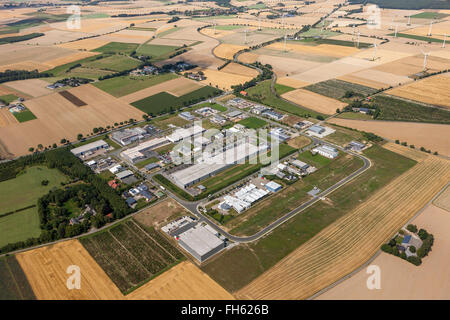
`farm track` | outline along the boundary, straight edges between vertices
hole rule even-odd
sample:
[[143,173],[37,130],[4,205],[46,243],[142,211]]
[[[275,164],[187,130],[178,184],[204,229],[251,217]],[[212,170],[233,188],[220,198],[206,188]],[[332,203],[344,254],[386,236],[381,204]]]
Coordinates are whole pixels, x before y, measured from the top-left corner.
[[411,169],[374,194],[369,200],[325,229],[312,239],[285,258],[268,271],[238,292],[236,297],[255,299],[305,299],[348,274],[361,265],[377,252],[380,245],[384,242],[404,224],[450,180],[450,162],[430,155]]

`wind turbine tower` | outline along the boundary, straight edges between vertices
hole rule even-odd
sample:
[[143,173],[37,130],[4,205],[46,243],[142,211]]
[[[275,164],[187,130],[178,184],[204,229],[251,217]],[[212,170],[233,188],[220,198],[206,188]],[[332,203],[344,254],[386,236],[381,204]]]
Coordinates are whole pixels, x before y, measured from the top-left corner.
[[431,53],[427,52],[429,53],[426,53],[422,50],[421,50],[423,55],[424,55],[423,70],[424,71],[426,71],[427,59],[428,55]]
[[357,43],[357,48],[359,48],[360,40],[360,32],[358,29]]
[[444,38],[442,46],[442,48],[445,48],[446,40],[446,36],[448,35],[444,34]]
[[396,24],[395,27],[395,38],[397,38],[398,26],[398,24]]
[[411,15],[409,15],[408,18],[407,26],[410,26],[411,24]]
[[430,25],[428,33],[428,36],[432,36],[432,32],[433,20],[432,22],[431,20]]
[[244,31],[245,36],[244,40],[245,38],[244,43],[247,44],[247,34],[248,30],[246,28]]
[[373,45],[374,49],[374,53],[373,60],[374,62],[377,58],[377,45],[375,41]]

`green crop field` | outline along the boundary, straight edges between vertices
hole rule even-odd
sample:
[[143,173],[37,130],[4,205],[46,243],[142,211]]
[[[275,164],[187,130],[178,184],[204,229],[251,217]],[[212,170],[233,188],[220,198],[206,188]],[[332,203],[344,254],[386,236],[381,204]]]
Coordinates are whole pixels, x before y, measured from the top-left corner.
[[161,75],[141,76],[126,76],[116,77],[108,79],[93,83],[93,85],[102,90],[116,97],[120,97],[155,85],[179,77],[173,73],[166,73]]
[[130,54],[138,48],[139,44],[135,43],[127,43],[115,42],[111,42],[107,44],[92,51],[106,53],[115,53],[113,54],[119,53]]
[[314,36],[330,37],[340,35],[340,33],[327,30],[323,30],[320,28],[310,28],[309,30],[301,34],[301,36],[306,37],[316,37]]
[[370,115],[358,112],[343,112],[336,117],[339,118],[345,119],[362,120],[371,120],[374,118]]
[[274,86],[275,90],[279,96],[280,95],[281,95],[288,92],[295,90],[296,89],[285,85],[284,85],[276,83]]
[[267,122],[259,118],[253,117],[249,117],[239,121],[238,123],[247,127],[247,128],[254,129],[258,129],[263,127],[267,125]]
[[335,160],[331,159],[330,159],[318,154],[314,155],[313,155],[309,150],[302,153],[298,156],[298,159],[309,164],[314,166],[319,169],[329,164]]
[[[354,180],[336,190],[327,197],[329,201],[321,201],[295,216],[263,238],[253,243],[232,248],[203,266],[201,268],[226,289],[231,292],[238,290],[272,267],[278,262],[329,225],[352,210],[362,202],[367,199],[376,191],[412,167],[416,162],[385,149],[377,145],[375,145],[363,153],[372,160],[372,167]],[[230,261],[236,262],[236,264],[230,263]]]
[[15,243],[20,241],[24,241],[28,239],[33,237],[37,237],[41,234],[40,223],[37,208],[33,207],[28,209],[17,212],[6,216],[0,217],[0,248],[10,243]]
[[[243,26],[241,25],[220,25],[216,26],[216,29],[219,30],[233,30],[243,28]],[[212,29],[214,28],[209,28]]]
[[132,103],[132,105],[136,107],[144,112],[155,115],[158,114],[166,113],[172,110],[195,103],[208,98],[215,96],[221,92],[221,91],[215,88],[209,86],[205,86],[187,94],[183,95],[179,97],[174,96],[166,92],[162,92]]
[[197,105],[193,108],[194,110],[206,107],[209,107],[220,112],[223,112],[228,110],[227,107],[221,105],[216,103],[202,103],[204,104]]
[[35,300],[36,298],[26,276],[15,257],[16,256],[8,256],[0,258],[0,300]]
[[82,66],[86,68],[89,68],[105,70],[118,72],[135,68],[139,66],[141,62],[135,59],[126,56],[118,55],[111,55],[111,56],[85,63]]
[[162,235],[157,231],[152,228],[147,228],[139,224],[133,220],[128,220],[105,231],[89,236],[84,237],[80,241],[90,254],[97,262],[111,279],[124,294],[128,293],[139,287],[184,259],[184,256]]
[[29,121],[35,119],[37,119],[35,115],[29,110],[27,110],[17,113],[13,113],[14,117],[20,122],[24,122]]
[[174,46],[161,45],[147,44],[142,44],[137,50],[137,54],[146,55],[150,56],[154,58],[160,57],[168,54],[178,49],[180,47]]
[[301,107],[293,104],[282,99],[277,97],[272,93],[270,88],[272,80],[266,80],[259,83],[255,86],[247,89],[248,97],[252,99],[261,103],[279,110],[303,117],[309,117],[307,116],[315,117],[321,114]]
[[110,55],[104,54],[82,59],[69,63],[59,66],[45,72],[52,73],[54,77],[53,81],[69,77],[82,77],[92,79],[98,79],[99,76],[115,73],[111,71],[97,69],[89,68],[84,67],[85,65],[102,59]]
[[372,103],[378,106],[381,111],[379,115],[376,119],[379,120],[384,120],[407,121],[420,122],[439,123],[450,124],[450,111],[433,107],[429,107],[390,96],[382,95],[377,95]]
[[0,102],[2,102],[7,105],[12,102],[16,100],[17,99],[19,98],[13,94],[6,94],[8,95],[4,95],[0,96]]
[[440,19],[444,18],[448,16],[448,14],[441,13],[435,12],[421,12],[423,13],[416,14],[411,16],[411,18],[426,19]]
[[158,33],[157,36],[158,38],[162,38],[170,34],[180,30],[183,28],[181,27],[174,27],[172,28],[171,28],[162,32]]
[[[397,37],[405,38],[422,41],[428,42],[439,43],[443,43],[443,40],[426,36],[421,36],[403,33],[397,33]],[[395,36],[395,33],[390,33],[392,34],[387,34],[390,36]]]
[[340,99],[344,96],[347,91],[351,91],[355,93],[363,96],[367,96],[372,94],[377,90],[372,88],[336,79],[328,80],[303,87],[302,89],[308,90],[331,98],[336,99]]

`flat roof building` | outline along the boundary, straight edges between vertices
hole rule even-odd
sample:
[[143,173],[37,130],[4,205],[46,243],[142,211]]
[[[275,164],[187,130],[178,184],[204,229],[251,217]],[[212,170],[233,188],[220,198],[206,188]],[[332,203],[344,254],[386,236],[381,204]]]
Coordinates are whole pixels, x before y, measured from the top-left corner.
[[116,177],[121,180],[131,176],[133,176],[133,172],[130,170],[125,170],[116,174]]
[[157,147],[168,144],[170,142],[164,137],[162,138],[157,138],[146,141],[142,143],[135,147],[126,150],[120,153],[121,157],[133,163],[143,160],[146,158],[145,152]]
[[338,155],[339,154],[337,149],[333,147],[327,145],[323,145],[312,149],[312,152],[316,152],[325,157],[332,159],[336,158]]
[[205,225],[197,224],[197,225],[178,235],[178,242],[180,246],[188,252],[195,258],[199,261],[202,262],[208,258],[222,250],[225,246],[225,242],[219,236],[217,232],[213,229]]
[[188,121],[191,121],[195,119],[195,118],[190,112],[186,111],[184,112],[180,112],[178,116]]
[[266,189],[272,192],[276,192],[280,190],[282,187],[281,185],[273,181],[271,181],[266,184],[265,185]]
[[312,132],[314,133],[319,134],[320,134],[324,133],[326,129],[323,127],[319,125],[314,125],[312,126],[307,130]]
[[200,126],[196,125],[190,127],[185,129],[181,128],[176,130],[170,135],[166,137],[170,142],[174,143],[193,136],[203,133],[206,130]]
[[109,146],[106,142],[102,140],[100,140],[72,149],[71,151],[76,157],[82,156],[88,153],[102,149],[106,149],[110,147]]
[[138,127],[134,128],[129,128],[118,131],[111,134],[111,138],[119,143],[124,146],[127,145],[144,138],[147,133],[145,129]]
[[293,160],[291,163],[298,168],[302,170],[306,170],[309,166],[308,164],[299,160]]

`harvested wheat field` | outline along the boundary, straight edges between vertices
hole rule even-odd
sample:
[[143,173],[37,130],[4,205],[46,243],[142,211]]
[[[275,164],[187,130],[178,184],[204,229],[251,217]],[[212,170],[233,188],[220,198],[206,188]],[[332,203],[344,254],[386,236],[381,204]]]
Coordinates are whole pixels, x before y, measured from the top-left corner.
[[239,291],[237,297],[252,299],[304,299],[309,297],[347,275],[360,266],[376,253],[382,244],[386,241],[437,193],[450,180],[450,161],[444,160],[434,156],[430,156],[423,161],[418,163],[412,168],[372,195],[369,199],[325,229],[285,258],[261,276]]
[[268,64],[272,65],[274,71],[279,77],[283,77],[298,74],[320,66],[325,65],[324,63],[313,61],[297,58],[291,58],[284,56],[279,56],[263,54],[260,54],[257,61],[263,64]]
[[185,81],[179,83],[177,86],[167,90],[167,92],[173,95],[178,97],[199,89],[204,86],[203,84],[194,80],[184,78],[180,78],[180,79],[184,79]]
[[247,46],[236,45],[230,44],[221,44],[214,49],[214,53],[217,57],[225,59],[232,60],[234,56],[234,54],[243,49],[248,48]]
[[103,127],[132,118],[137,119],[141,119],[143,113],[137,109],[122,101],[113,97],[89,84],[67,90],[73,95],[86,103],[86,106],[78,107],[59,94],[55,93],[25,101],[25,105],[38,119],[25,122],[16,125],[0,128],[0,139],[9,152],[18,156],[27,154],[30,147],[34,147],[40,144],[46,147],[58,142],[63,138],[74,141],[79,133],[85,136],[92,132],[93,128],[98,127]]
[[[20,253],[16,255],[17,260],[25,273],[37,299],[46,300],[70,300],[75,299],[79,300],[92,299],[120,299],[123,297],[119,290],[95,261],[77,240],[70,240],[53,245]],[[66,271],[70,265],[76,265],[80,267],[81,277],[81,290],[69,290],[65,284],[69,276]]]
[[392,140],[396,140],[405,141],[409,144],[413,144],[417,148],[424,147],[433,151],[437,151],[446,156],[450,156],[450,145],[448,142],[448,138],[450,135],[450,126],[442,124],[417,123],[411,122],[381,121],[368,121],[360,120],[336,119],[330,119],[328,122],[368,132],[372,132],[385,138]]
[[401,155],[405,157],[409,158],[418,162],[425,160],[428,156],[428,154],[412,148],[391,142],[387,142],[387,143],[383,145],[384,148],[391,151]]
[[157,227],[170,221],[180,216],[186,215],[190,215],[189,211],[188,211],[176,201],[170,198],[160,202],[155,205],[140,212],[134,216],[134,219],[144,225],[152,227]]
[[[387,72],[398,75],[403,76],[410,76],[423,71],[423,61],[424,59],[422,54],[408,57],[392,62],[381,65],[373,68],[380,71]],[[432,73],[439,71],[448,69],[450,65],[450,60],[442,57],[430,55],[427,60],[427,72]]]
[[202,80],[203,83],[224,90],[230,90],[232,85],[242,84],[250,80],[254,77],[251,76],[239,75],[225,72],[221,70],[203,69],[202,70],[207,80]]
[[[299,44],[291,42],[286,42],[286,50],[300,53],[304,53],[325,56],[340,58],[341,57],[345,57],[359,52],[359,49],[352,47],[339,46],[337,45],[321,44],[316,46],[306,45]],[[285,51],[284,42],[276,42],[266,46],[267,49],[271,49],[281,51]]]
[[100,54],[99,52],[79,51],[81,52],[76,52],[67,56],[58,58],[44,62],[44,63],[52,68],[72,62],[83,59]]
[[254,53],[250,52],[245,52],[241,54],[240,54],[238,58],[238,60],[244,63],[248,63],[248,64],[256,62],[258,58],[258,55]]
[[49,85],[49,83],[43,80],[39,79],[28,79],[24,80],[20,80],[3,83],[5,84],[3,85],[15,90],[16,90],[32,97],[37,97],[50,94],[53,91],[45,87]]
[[177,93],[179,88],[181,88],[179,92],[185,91],[185,93],[189,93],[185,90],[192,90],[188,92],[196,90],[201,85],[192,80],[182,77],[180,77],[175,79],[169,80],[158,84],[135,92],[121,97],[119,99],[126,102],[131,103],[145,98],[161,92],[168,92],[172,90],[173,94]]
[[446,187],[446,188],[433,202],[434,205],[447,211],[450,213],[450,185]]
[[218,29],[214,30],[213,28],[206,28],[199,31],[203,34],[207,36],[215,38],[219,38],[223,37],[227,35],[233,34],[236,31],[230,30],[222,30]]
[[88,51],[93,50],[107,44],[109,42],[105,41],[99,40],[96,38],[92,38],[88,39],[85,39],[66,43],[58,45],[58,47],[77,50],[86,50]]
[[310,83],[308,82],[303,81],[299,80],[289,77],[282,77],[277,79],[277,83],[280,84],[294,88],[296,88],[296,89],[304,87],[310,85]]
[[366,284],[368,276],[365,268],[354,275],[318,297],[319,300],[350,299],[365,299],[372,300],[385,299],[414,300],[418,299],[429,300],[450,299],[450,275],[448,271],[450,267],[450,235],[448,231],[450,227],[450,213],[431,204],[413,221],[419,228],[423,228],[434,235],[435,239],[432,250],[427,257],[423,258],[421,266],[415,266],[395,256],[383,252],[370,264],[379,266],[381,270],[381,290],[368,290]]
[[290,91],[282,95],[283,98],[288,100],[292,102],[310,109],[320,113],[328,114],[332,114],[336,113],[336,108],[343,109],[348,104],[310,91],[301,89]]
[[450,74],[442,74],[435,76],[429,77],[419,81],[416,81],[407,85],[389,90],[387,93],[393,95],[434,105],[450,108]]
[[125,297],[130,300],[234,300],[233,296],[192,263],[185,261],[172,268]]
[[240,64],[232,62],[227,65],[227,66],[220,70],[221,71],[228,73],[244,76],[256,77],[259,74],[257,70],[249,67],[244,66]]
[[0,127],[4,127],[15,124],[19,123],[18,121],[11,112],[9,112],[8,108],[0,108]]
[[[404,84],[414,81],[406,76],[394,74],[387,71],[381,71],[374,68],[368,69],[362,70],[340,78],[338,78],[342,80],[347,79],[351,82],[357,83],[362,82],[366,82],[371,87],[378,87],[378,84],[380,84],[381,88],[386,88],[390,86],[397,86],[400,84]],[[363,80],[358,82],[358,79]]]

